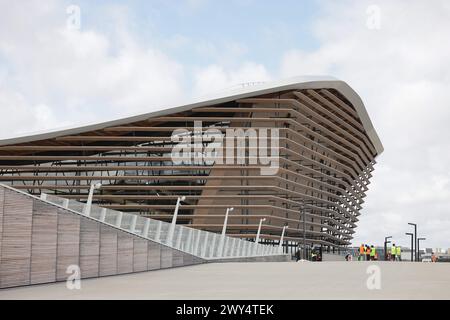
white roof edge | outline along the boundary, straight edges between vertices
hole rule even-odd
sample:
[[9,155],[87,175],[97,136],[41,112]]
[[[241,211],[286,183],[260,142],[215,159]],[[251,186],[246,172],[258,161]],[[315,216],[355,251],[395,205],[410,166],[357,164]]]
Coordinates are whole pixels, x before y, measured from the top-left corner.
[[47,139],[55,138],[60,136],[77,134],[88,131],[99,130],[109,127],[134,122],[141,121],[151,118],[189,110],[195,108],[214,105],[258,95],[262,95],[282,91],[297,89],[318,89],[325,88],[334,89],[338,91],[350,101],[355,108],[368,135],[376,150],[378,155],[382,153],[384,149],[382,144],[373,126],[363,102],[357,93],[346,83],[333,77],[325,76],[307,76],[303,77],[297,77],[273,82],[269,82],[253,86],[249,86],[220,93],[190,103],[175,107],[166,108],[147,113],[99,123],[86,125],[59,130],[49,131],[31,135],[0,140],[0,146],[30,142]]

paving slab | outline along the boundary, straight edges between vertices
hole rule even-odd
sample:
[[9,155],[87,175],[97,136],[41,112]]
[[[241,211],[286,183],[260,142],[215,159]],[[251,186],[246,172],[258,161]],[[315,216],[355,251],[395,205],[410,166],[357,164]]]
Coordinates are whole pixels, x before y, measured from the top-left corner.
[[0,299],[183,299],[187,300],[194,299],[274,299],[278,300],[291,299],[450,299],[450,263],[371,262],[355,262],[286,262],[214,263],[171,269],[116,276],[82,280],[80,290],[68,290],[65,282],[43,285],[13,288],[0,290]]

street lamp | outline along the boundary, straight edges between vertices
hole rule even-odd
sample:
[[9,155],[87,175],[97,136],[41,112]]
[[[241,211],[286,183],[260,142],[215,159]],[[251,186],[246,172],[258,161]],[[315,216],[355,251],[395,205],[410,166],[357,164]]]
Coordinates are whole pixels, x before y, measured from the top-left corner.
[[412,233],[407,233],[405,234],[411,236],[411,262],[413,262],[413,257],[414,241],[414,234]]
[[263,219],[260,219],[259,225],[256,238],[255,242],[256,244],[259,243],[261,228],[262,228],[262,224],[265,220],[266,222],[266,218],[261,218]]
[[232,206],[231,208],[227,208],[224,221],[221,237],[220,243],[219,246],[220,249],[219,256],[222,256],[224,247],[224,244],[226,232],[228,217],[230,211],[231,213],[234,209]]
[[103,186],[102,185],[101,183],[91,183],[90,189],[86,205],[85,205],[83,213],[84,215],[89,216],[90,214],[92,203],[94,191],[99,189]]
[[287,229],[288,225],[287,224],[283,227],[281,236],[279,244],[279,250],[281,254],[282,252],[283,246],[283,242],[286,229]]
[[166,243],[168,244],[166,245],[172,245],[173,236],[177,219],[178,212],[180,205],[181,201],[183,201],[187,198],[184,196],[180,197],[178,197],[172,220],[170,227],[169,232]]
[[[414,243],[417,244],[417,224],[412,223],[408,223],[408,225],[414,226]],[[414,251],[415,251],[415,261],[418,261],[417,248],[417,246]]]
[[391,242],[392,241],[388,241],[388,239],[392,238],[392,236],[387,236],[386,238],[385,236],[384,245],[384,251],[385,261],[387,261],[388,254],[387,249],[387,244]]
[[417,241],[417,246],[418,258],[419,263],[420,261],[420,241],[426,240],[426,238],[418,238]]
[[260,219],[259,225],[255,241],[254,246],[254,254],[256,255],[258,250],[258,246],[257,248],[259,242],[261,229],[262,228],[262,224],[265,220],[266,222],[266,218],[261,218],[263,219]]
[[301,207],[300,209],[300,213],[304,212],[303,213],[303,257],[306,261],[307,260],[306,245],[306,210],[303,210],[305,209]]

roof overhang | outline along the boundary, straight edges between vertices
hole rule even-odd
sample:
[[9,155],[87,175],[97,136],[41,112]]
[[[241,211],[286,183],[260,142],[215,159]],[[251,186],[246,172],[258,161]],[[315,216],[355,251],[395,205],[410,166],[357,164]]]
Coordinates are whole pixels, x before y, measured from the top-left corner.
[[319,89],[323,88],[334,89],[342,94],[354,107],[370,140],[373,144],[378,155],[382,153],[384,149],[382,144],[375,130],[362,100],[358,94],[345,82],[332,77],[324,76],[308,76],[306,77],[297,77],[273,82],[269,82],[256,85],[247,86],[214,94],[210,96],[190,103],[175,107],[163,108],[147,113],[105,122],[43,132],[31,135],[0,140],[0,146],[30,142],[55,138],[60,136],[73,135],[85,132],[99,130],[113,126],[118,126],[129,123],[143,121],[147,119],[190,110],[195,108],[216,105],[236,100],[283,91],[307,89]]

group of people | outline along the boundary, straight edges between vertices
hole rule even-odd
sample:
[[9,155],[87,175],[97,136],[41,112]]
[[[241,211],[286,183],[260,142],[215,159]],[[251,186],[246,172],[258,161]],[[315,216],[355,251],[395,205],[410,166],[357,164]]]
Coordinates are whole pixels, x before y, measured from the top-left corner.
[[387,260],[390,261],[401,261],[401,247],[394,244],[393,244],[391,248],[387,250]]
[[378,253],[376,249],[373,245],[361,244],[361,245],[359,248],[359,252],[358,261],[374,261],[378,260]]
[[[376,249],[373,245],[361,244],[359,248],[359,252],[358,261],[374,261],[379,260],[379,258],[378,253]],[[389,261],[401,261],[401,247],[394,244],[393,244],[391,248],[387,248],[387,252],[386,259]]]

